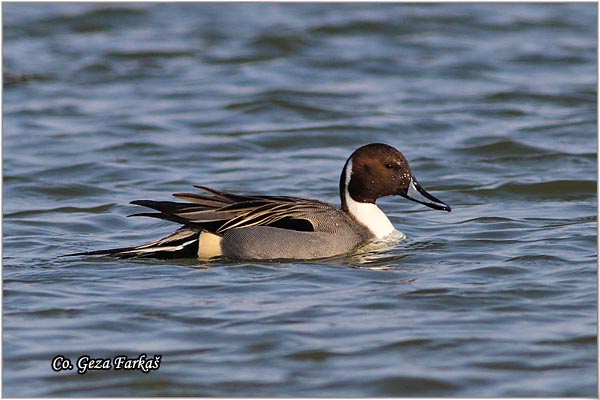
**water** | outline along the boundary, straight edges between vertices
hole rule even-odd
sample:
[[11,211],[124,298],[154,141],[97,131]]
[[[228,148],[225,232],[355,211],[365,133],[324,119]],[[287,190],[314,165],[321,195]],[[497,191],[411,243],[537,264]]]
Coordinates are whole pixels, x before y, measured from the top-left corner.
[[[15,396],[597,396],[597,235],[596,4],[181,4],[4,3],[3,12],[5,87],[3,101],[3,395]],[[137,199],[165,200],[197,183],[235,192],[305,196],[338,203],[337,180],[346,157],[359,145],[379,140],[403,150],[422,186],[454,208],[451,213],[435,211],[397,197],[380,202],[394,224],[409,237],[395,247],[325,261],[287,263],[118,260],[91,257],[57,258],[60,254],[142,243],[172,232],[175,227],[167,222],[124,216],[141,210],[127,202]],[[102,358],[163,355],[159,369],[145,374],[139,371],[51,371],[51,359],[60,354],[75,362],[81,355]]]

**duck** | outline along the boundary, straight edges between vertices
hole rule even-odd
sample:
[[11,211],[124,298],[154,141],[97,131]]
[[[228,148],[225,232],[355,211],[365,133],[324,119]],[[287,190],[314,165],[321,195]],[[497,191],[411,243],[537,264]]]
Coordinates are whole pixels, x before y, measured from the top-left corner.
[[130,203],[153,210],[130,215],[156,218],[180,224],[180,228],[170,235],[155,241],[136,246],[69,254],[68,256],[93,255],[113,256],[121,258],[195,258],[209,260],[217,257],[238,260],[278,260],[282,259],[305,260],[333,257],[353,252],[371,242],[385,239],[397,231],[383,211],[377,206],[376,201],[381,197],[398,195],[437,210],[451,211],[451,207],[426,191],[416,180],[404,155],[394,147],[381,143],[370,143],[355,150],[345,162],[339,181],[341,207],[319,200],[285,196],[239,195],[198,185],[193,186],[203,192],[197,193],[176,193],[172,195],[181,201],[136,200]]

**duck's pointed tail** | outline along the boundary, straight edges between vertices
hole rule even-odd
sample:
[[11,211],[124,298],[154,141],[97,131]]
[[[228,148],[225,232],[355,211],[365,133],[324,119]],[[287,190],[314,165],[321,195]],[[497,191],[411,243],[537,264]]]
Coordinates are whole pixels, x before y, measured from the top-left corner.
[[199,236],[199,230],[185,227],[178,230],[172,234],[156,241],[133,247],[118,248],[76,253],[64,255],[62,257],[89,255],[107,255],[121,258],[148,257],[164,259],[183,258],[192,258],[198,256]]

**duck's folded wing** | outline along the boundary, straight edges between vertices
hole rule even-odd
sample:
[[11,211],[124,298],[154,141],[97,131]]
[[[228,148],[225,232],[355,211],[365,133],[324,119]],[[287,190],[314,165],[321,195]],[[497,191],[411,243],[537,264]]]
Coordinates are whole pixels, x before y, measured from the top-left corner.
[[133,216],[144,216],[158,218],[205,230],[220,235],[224,234],[228,230],[252,226],[270,226],[299,231],[315,231],[319,224],[320,220],[337,213],[339,209],[320,201],[289,197],[261,196],[242,196],[200,187],[213,195],[208,196],[203,194],[183,193],[174,194],[176,197],[190,201],[185,203],[177,202],[145,200],[138,200],[131,203],[150,208],[159,212],[133,214]]

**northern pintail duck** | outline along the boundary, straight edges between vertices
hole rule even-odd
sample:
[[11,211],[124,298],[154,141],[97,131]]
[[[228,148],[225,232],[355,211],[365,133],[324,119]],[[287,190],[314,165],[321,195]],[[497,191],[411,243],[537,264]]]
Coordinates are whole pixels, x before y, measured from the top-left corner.
[[371,241],[385,238],[396,230],[385,214],[376,204],[376,200],[384,196],[399,195],[437,210],[451,211],[451,207],[425,191],[413,176],[407,160],[401,152],[389,145],[374,143],[359,147],[347,160],[342,171],[339,184],[341,200],[341,208],[322,201],[295,197],[237,195],[201,186],[194,186],[206,193],[178,193],[173,195],[186,202],[138,200],[131,203],[153,209],[158,212],[142,213],[133,215],[152,217],[179,223],[184,225],[171,235],[157,241],[133,247],[78,253],[73,255],[111,255],[121,257],[147,257],[166,258],[197,257],[204,259],[220,256],[236,259],[311,259],[329,257],[351,252]]

